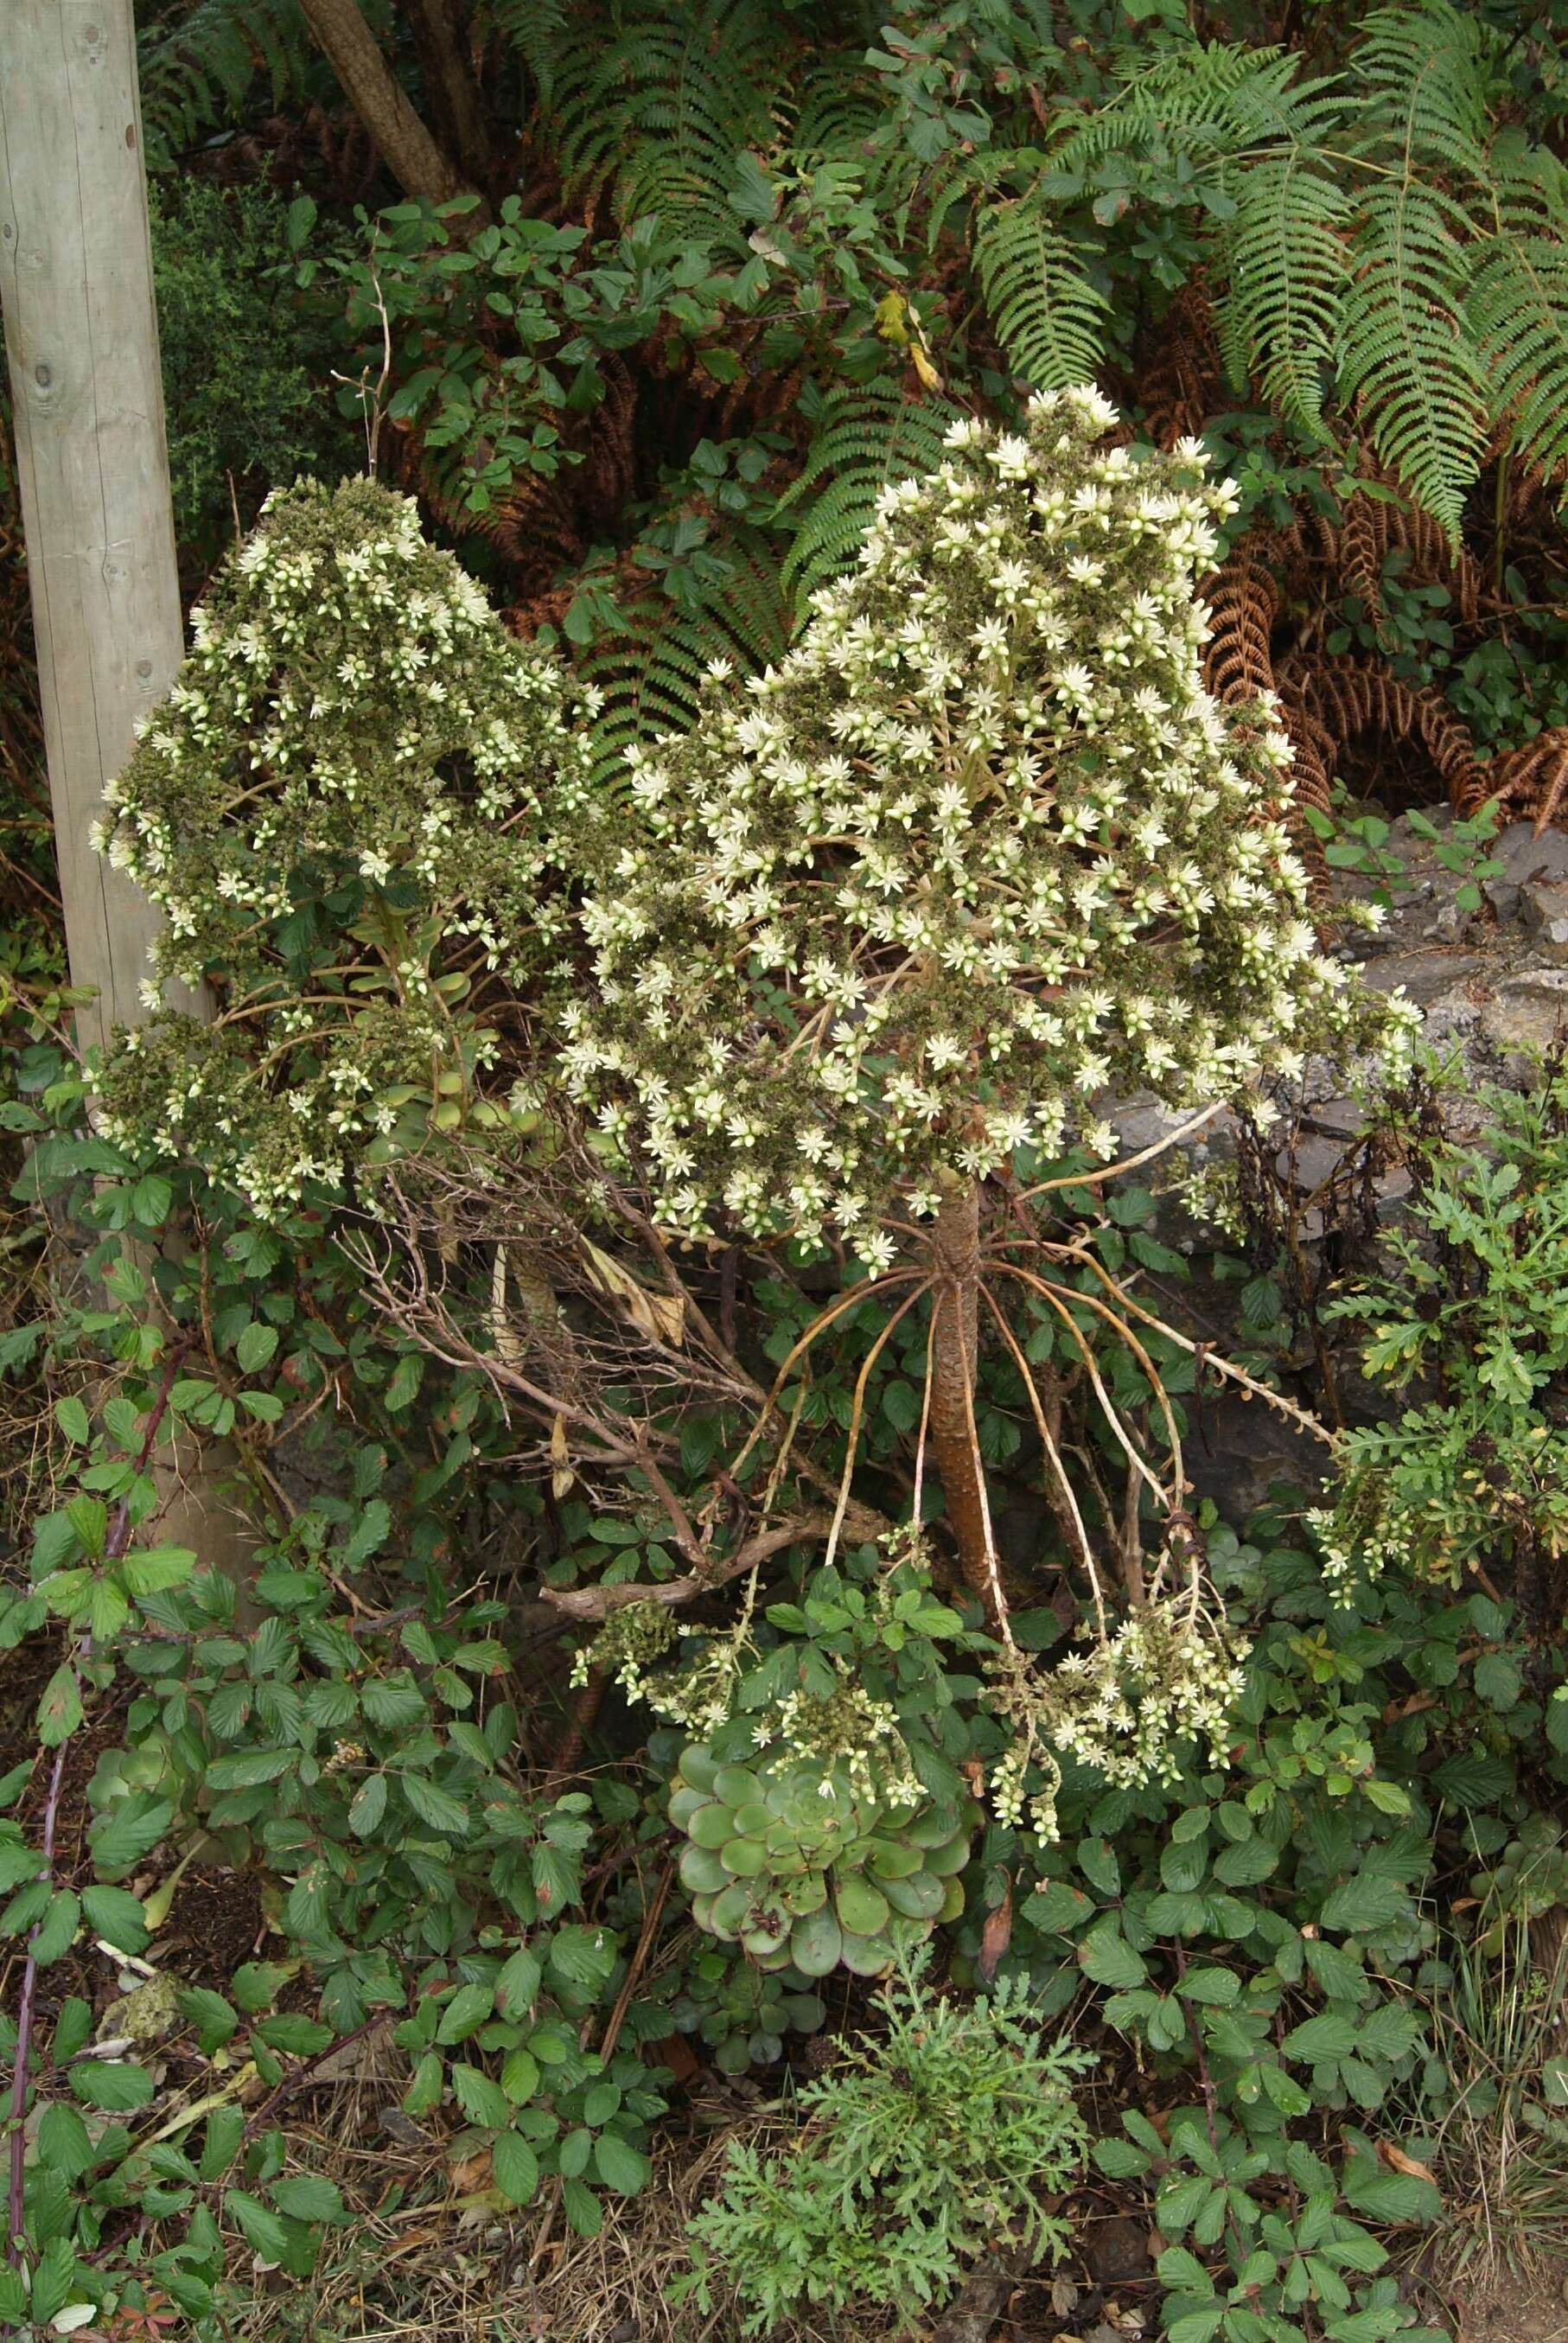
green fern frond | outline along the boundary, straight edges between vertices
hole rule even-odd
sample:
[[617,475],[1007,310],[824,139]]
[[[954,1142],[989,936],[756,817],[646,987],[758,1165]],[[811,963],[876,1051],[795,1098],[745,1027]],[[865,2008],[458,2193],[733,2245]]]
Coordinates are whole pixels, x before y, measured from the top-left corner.
[[1383,174],[1365,196],[1352,257],[1353,277],[1342,318],[1338,387],[1345,401],[1359,400],[1375,450],[1458,544],[1465,494],[1476,477],[1485,430],[1487,387],[1481,359],[1460,324],[1473,266],[1474,218],[1452,186],[1471,193],[1485,174],[1483,39],[1474,22],[1442,0],[1424,0],[1422,5],[1377,11],[1352,62],[1365,93],[1360,143],[1367,160]]
[[1354,208],[1332,151],[1349,104],[1336,78],[1300,78],[1300,57],[1286,51],[1195,44],[1138,70],[1121,96],[1054,153],[1055,166],[1081,171],[1113,154],[1152,150],[1179,157],[1195,172],[1195,188],[1220,221],[1215,323],[1229,370],[1239,383],[1252,377],[1268,398],[1312,437],[1322,437],[1322,412],[1348,279],[1347,242]]
[[297,0],[196,0],[196,5],[172,20],[166,16],[138,35],[138,66],[145,138],[150,167],[169,168],[176,155],[212,131],[237,119],[259,75],[268,75],[273,107],[278,108],[303,96],[315,56]]
[[1466,315],[1488,375],[1493,414],[1513,420],[1512,449],[1549,478],[1560,473],[1563,498],[1568,502],[1568,171],[1545,149],[1529,148],[1512,138],[1499,141],[1492,157],[1496,229],[1471,287]]
[[696,720],[708,669],[715,660],[725,660],[742,674],[758,672],[781,657],[788,643],[789,619],[775,548],[757,530],[737,528],[721,545],[729,573],[707,585],[697,608],[683,608],[665,594],[650,593],[625,608],[627,630],[601,639],[578,664],[579,678],[603,693],[603,703],[594,726],[595,777],[607,785],[622,777],[626,749],[667,733],[688,731]]
[[1313,437],[1322,437],[1322,409],[1334,356],[1350,274],[1346,239],[1353,210],[1349,197],[1304,149],[1293,147],[1262,158],[1239,176],[1236,216],[1224,237],[1228,281],[1217,309],[1218,329],[1231,373],[1253,379],[1266,399]]
[[1200,162],[1236,157],[1282,145],[1302,147],[1321,144],[1341,114],[1342,105],[1333,78],[1297,81],[1301,59],[1290,52],[1216,43],[1182,48],[1133,70],[1121,93],[1063,141],[1052,153],[1053,167],[1082,172],[1111,156],[1160,145]]
[[1084,270],[1085,252],[1059,226],[1041,198],[1027,196],[981,208],[975,230],[975,256],[991,325],[1014,372],[1038,389],[1055,389],[1091,380],[1103,356],[1110,304]]
[[710,240],[742,243],[739,220],[726,202],[739,155],[773,140],[771,101],[786,64],[776,19],[762,0],[657,0],[608,43],[602,22],[585,12],[556,53],[557,103],[550,129],[568,187],[578,196],[610,183],[614,213],[622,223],[650,213]]
[[790,156],[797,168],[808,169],[827,162],[852,162],[866,170],[887,119],[886,97],[864,63],[864,49],[859,48],[812,62],[795,96],[795,114],[789,137]]
[[566,0],[491,0],[491,14],[498,29],[520,57],[534,85],[540,106],[548,109],[553,102],[558,54],[567,24]]
[[1372,446],[1458,546],[1465,495],[1476,477],[1486,434],[1487,385],[1477,354],[1458,327],[1468,277],[1467,214],[1441,190],[1412,180],[1380,188],[1368,198],[1352,254],[1354,279],[1342,317],[1339,362],[1340,391],[1346,402],[1359,399]]
[[1382,7],[1370,15],[1351,63],[1351,78],[1361,93],[1361,150],[1406,177],[1441,168],[1462,182],[1480,178],[1485,171],[1489,44],[1475,15],[1442,0],[1414,0],[1414,5]]
[[941,397],[913,399],[888,382],[875,382],[860,387],[837,387],[820,397],[813,416],[809,399],[801,401],[815,427],[803,469],[779,498],[777,511],[781,519],[809,498],[781,573],[784,587],[794,588],[800,608],[817,588],[852,564],[886,483],[933,470],[941,460],[943,434],[963,411]]

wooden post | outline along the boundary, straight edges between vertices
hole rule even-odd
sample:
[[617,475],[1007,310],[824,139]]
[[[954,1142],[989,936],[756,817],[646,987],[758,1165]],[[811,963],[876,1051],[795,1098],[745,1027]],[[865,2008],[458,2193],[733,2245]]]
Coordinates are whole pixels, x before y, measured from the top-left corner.
[[[95,850],[89,836],[106,786],[129,758],[137,721],[166,696],[185,650],[168,468],[131,0],[0,0],[0,282],[59,875],[72,982],[97,995],[76,1017],[80,1047],[102,1046],[114,1024],[141,1022],[147,950],[160,920],[138,888]],[[164,1498],[162,1534],[236,1579],[243,1592],[253,1543],[219,1490],[235,1460],[226,1443],[201,1444],[185,1429],[155,1468]],[[169,1005],[210,1016],[210,998],[169,983]]]
[[[76,1018],[79,1043],[101,1045],[112,1025],[143,1018],[139,991],[158,917],[131,880],[95,852],[88,837],[106,784],[128,759],[137,720],[166,696],[184,653],[183,627],[168,474],[131,0],[5,0],[0,32],[0,280],[57,855],[72,982],[98,995]],[[188,992],[170,987],[171,1002],[200,1012]]]

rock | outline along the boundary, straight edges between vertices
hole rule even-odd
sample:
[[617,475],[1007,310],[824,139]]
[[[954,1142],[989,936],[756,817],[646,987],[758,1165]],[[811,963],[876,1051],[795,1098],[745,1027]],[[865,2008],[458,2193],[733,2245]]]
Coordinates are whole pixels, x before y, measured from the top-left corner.
[[[1117,1133],[1120,1156],[1126,1158],[1164,1142],[1194,1120],[1194,1111],[1170,1109],[1146,1091],[1121,1099],[1107,1092],[1095,1101],[1096,1111],[1104,1114]],[[1194,1161],[1202,1161],[1218,1140],[1224,1153],[1224,1133],[1234,1119],[1222,1111],[1201,1124],[1192,1135],[1181,1142],[1182,1152]]]
[[1443,941],[1458,940],[1471,915],[1462,911],[1456,900],[1444,903],[1438,911],[1436,916],[1422,932],[1427,940]]
[[93,2046],[98,2056],[119,2057],[133,2046],[148,2046],[171,2031],[177,2019],[177,1982],[172,1976],[156,1975],[110,2004],[99,2020]]
[[1292,1171],[1298,1192],[1313,1194],[1329,1180],[1340,1163],[1344,1151],[1343,1143],[1304,1131],[1295,1142],[1293,1159],[1289,1146],[1281,1150],[1275,1159],[1277,1170],[1282,1174]]
[[1485,966],[1482,954],[1433,949],[1387,952],[1365,971],[1365,982],[1374,990],[1387,993],[1402,989],[1423,1010],[1477,974]]
[[1568,880],[1568,832],[1553,829],[1537,835],[1532,821],[1517,821],[1505,827],[1498,835],[1488,858],[1503,863],[1498,881],[1486,884],[1512,885],[1523,889],[1527,881]]
[[1148,2221],[1123,2215],[1115,2215],[1086,2223],[1081,2247],[1084,2264],[1094,2284],[1104,2291],[1149,2276],[1151,2262]]
[[407,2117],[401,2108],[393,2103],[377,2109],[377,2118],[384,2135],[397,2145],[428,2152],[434,2144],[431,2136]]
[[1183,1450],[1186,1471],[1198,1498],[1211,1497],[1229,1520],[1243,1520],[1267,1501],[1276,1482],[1311,1490],[1319,1487],[1331,1463],[1329,1448],[1260,1399],[1243,1399],[1215,1388],[1218,1378],[1208,1378],[1201,1408],[1190,1396],[1182,1401],[1190,1420]]
[[1525,1050],[1547,1050],[1568,1036],[1568,969],[1535,965],[1499,976],[1481,1013],[1481,1025],[1487,1040],[1499,1053],[1508,1054]]
[[1361,1134],[1364,1127],[1365,1117],[1362,1106],[1352,1097],[1338,1095],[1325,1098],[1312,1097],[1303,1115],[1304,1127],[1313,1132],[1336,1136],[1347,1144]]
[[1520,915],[1526,929],[1533,934],[1538,949],[1543,950],[1555,960],[1568,960],[1568,878],[1528,880],[1520,888]]

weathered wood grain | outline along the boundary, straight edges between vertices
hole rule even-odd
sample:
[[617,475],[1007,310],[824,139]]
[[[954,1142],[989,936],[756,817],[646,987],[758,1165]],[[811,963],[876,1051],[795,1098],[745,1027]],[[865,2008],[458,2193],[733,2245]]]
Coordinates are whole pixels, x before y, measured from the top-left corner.
[[131,0],[5,0],[0,33],[0,279],[49,772],[72,980],[99,996],[76,1021],[84,1046],[145,1014],[137,994],[157,917],[135,885],[94,851],[88,834],[106,785],[129,755],[136,724],[166,694],[183,653],[183,631],[166,445]]

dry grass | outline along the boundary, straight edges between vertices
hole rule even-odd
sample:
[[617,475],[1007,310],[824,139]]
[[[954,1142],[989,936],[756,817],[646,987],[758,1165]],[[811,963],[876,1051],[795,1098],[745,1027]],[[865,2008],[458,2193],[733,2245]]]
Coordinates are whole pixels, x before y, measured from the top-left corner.
[[[290,2126],[289,2167],[327,2175],[337,2183],[353,2219],[327,2236],[314,2278],[303,2286],[278,2274],[232,2268],[225,2317],[235,2343],[738,2343],[739,2331],[729,2314],[672,2308],[666,2298],[669,2280],[687,2267],[686,2233],[699,2204],[717,2189],[730,2140],[781,2127],[779,2111],[761,2106],[713,2127],[665,2136],[655,2145],[653,2183],[635,2199],[605,2198],[600,2236],[586,2240],[565,2231],[547,2188],[538,2204],[519,2212],[504,2207],[492,2191],[487,2155],[463,2156],[461,2140],[424,2137],[397,2113],[405,2077],[386,2050],[318,2098],[309,2120]],[[832,2338],[802,2328],[798,2343],[832,2343]]]
[[[720,2120],[666,2130],[652,2145],[653,2181],[635,2198],[603,2197],[602,2231],[590,2240],[566,2232],[547,2192],[521,2213],[502,2208],[490,2187],[487,2156],[462,2157],[462,2138],[419,2140],[396,2110],[406,2077],[390,2048],[324,2097],[328,2103],[289,2130],[289,2168],[325,2174],[336,2181],[354,2218],[327,2237],[314,2278],[307,2285],[232,2264],[223,2326],[230,2343],[743,2343],[733,2306],[672,2305],[669,2283],[689,2267],[688,2231],[698,2207],[719,2189],[730,2142],[785,2134],[791,2120],[775,2102],[729,2110]],[[825,2314],[794,2322],[787,2343],[893,2343],[894,2323],[829,2324]]]
[[1442,2135],[1442,2163],[1466,2182],[1467,2261],[1489,2276],[1525,2268],[1543,2256],[1568,2254],[1568,2122],[1543,2088],[1549,2062],[1559,2070],[1564,2047],[1563,2012],[1568,1979],[1568,1945],[1559,1944],[1549,1971],[1533,1956],[1529,1924],[1511,1925],[1493,1960],[1471,1955],[1457,1964],[1443,2054],[1461,2091]]
[[1442,2189],[1446,2218],[1417,2257],[1416,2276],[1464,2336],[1503,2343],[1568,2343],[1568,2309],[1563,2288],[1568,2271],[1568,2113],[1560,2103],[1568,2054],[1568,1940],[1510,1919],[1493,1941],[1455,1943],[1449,1952],[1452,1978],[1428,2003],[1434,2046],[1448,2072],[1451,2098],[1433,2132],[1429,2158]]

